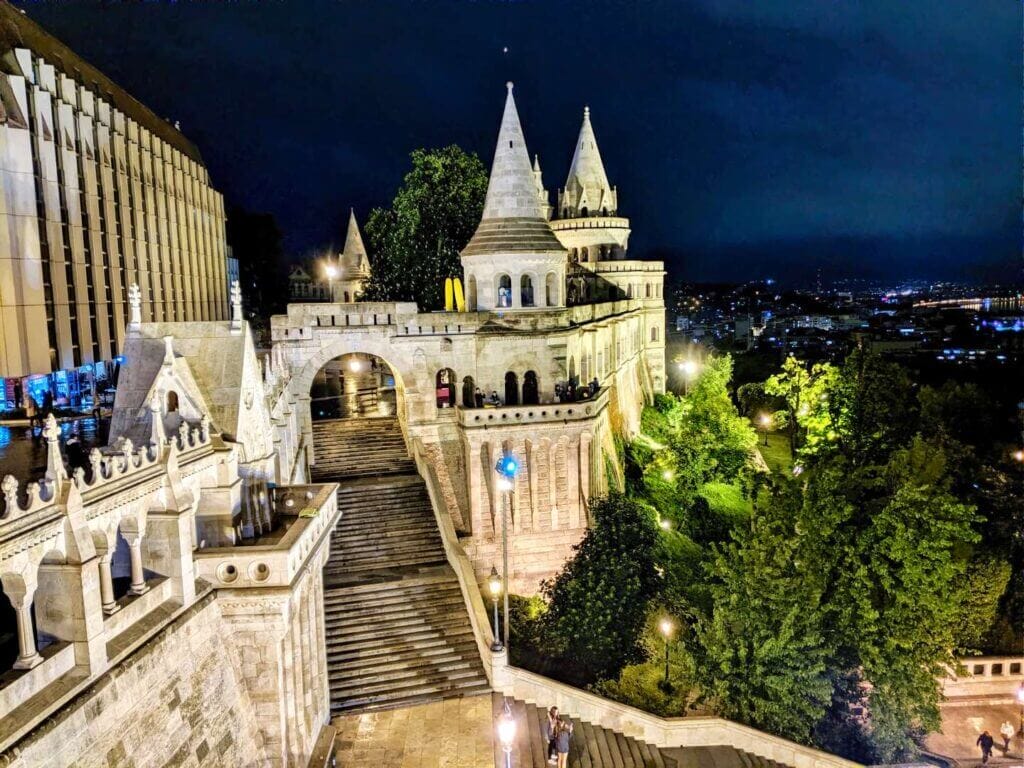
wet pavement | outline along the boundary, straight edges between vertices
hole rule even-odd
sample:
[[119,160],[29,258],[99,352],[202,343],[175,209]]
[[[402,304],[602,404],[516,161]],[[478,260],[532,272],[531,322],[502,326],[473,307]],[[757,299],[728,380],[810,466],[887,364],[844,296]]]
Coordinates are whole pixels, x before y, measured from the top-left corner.
[[[40,429],[31,430],[26,426],[8,426],[0,425],[0,476],[13,475],[22,484],[41,478],[45,474],[46,464],[46,444],[40,435]],[[87,455],[91,447],[105,445],[109,426],[109,418],[102,418],[98,426],[95,418],[90,417],[66,421],[60,423],[62,452],[67,456],[65,448],[67,439],[73,435],[77,435],[82,444],[83,451]]]

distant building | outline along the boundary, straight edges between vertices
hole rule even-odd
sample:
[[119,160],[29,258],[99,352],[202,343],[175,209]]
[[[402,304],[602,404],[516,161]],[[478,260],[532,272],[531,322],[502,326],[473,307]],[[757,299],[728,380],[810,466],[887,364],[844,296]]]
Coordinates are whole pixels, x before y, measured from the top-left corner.
[[289,298],[295,301],[326,301],[331,300],[341,303],[356,303],[371,272],[368,257],[354,213],[351,209],[343,251],[336,258],[329,255],[321,259],[315,259],[303,264],[293,266],[289,275]]
[[226,261],[227,281],[229,286],[236,282],[240,282],[239,261],[233,255],[232,247],[229,244],[226,248]]
[[6,288],[0,292],[0,377],[4,377],[0,410],[20,404],[22,392],[50,390],[58,403],[75,404],[97,376],[102,378],[124,343],[128,287],[139,285],[144,322],[226,319],[228,287],[225,259],[225,223],[222,196],[213,189],[197,149],[174,126],[148,109],[10,4],[0,0],[0,109],[0,188],[7,203],[0,215],[0,273]]

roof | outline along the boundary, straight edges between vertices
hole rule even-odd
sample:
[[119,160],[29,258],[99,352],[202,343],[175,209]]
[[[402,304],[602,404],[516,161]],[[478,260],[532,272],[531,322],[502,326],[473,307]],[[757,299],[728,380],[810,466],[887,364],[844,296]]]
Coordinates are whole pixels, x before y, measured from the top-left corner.
[[[163,141],[172,146],[196,162],[202,163],[202,159],[196,147],[170,123],[157,115],[92,65],[79,56],[66,45],[46,31],[23,12],[5,0],[0,0],[0,50],[4,53],[15,48],[25,48],[31,50],[60,72],[90,90]],[[5,62],[4,66],[9,69],[12,64]]]
[[463,256],[517,252],[564,252],[564,248],[550,228],[538,192],[536,178],[531,164],[513,95],[513,84],[507,83],[508,91],[497,142],[481,221],[474,235],[462,252]]
[[367,254],[354,213],[354,210],[350,209],[350,214],[344,246],[340,259],[342,271],[341,279],[350,279],[370,276],[370,269]]
[[583,120],[564,189],[577,196],[576,201],[579,206],[589,205],[595,208],[602,206],[614,208],[614,197],[608,180],[590,119],[589,107],[584,107]]

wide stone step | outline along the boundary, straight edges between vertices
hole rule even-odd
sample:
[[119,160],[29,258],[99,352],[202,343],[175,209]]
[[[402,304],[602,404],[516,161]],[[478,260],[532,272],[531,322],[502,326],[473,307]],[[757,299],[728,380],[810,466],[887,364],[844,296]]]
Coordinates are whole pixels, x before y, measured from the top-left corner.
[[[449,632],[439,632],[435,630],[425,630],[411,631],[402,638],[402,645],[411,649],[436,647],[437,643],[456,643],[465,641],[473,637],[471,629],[467,627],[466,629]],[[380,631],[359,637],[350,636],[333,638],[329,644],[330,650],[340,652],[355,652],[388,644],[388,639],[381,637]]]
[[432,595],[431,599],[415,602],[403,597],[398,597],[388,600],[377,600],[366,602],[325,602],[325,615],[363,619],[386,620],[390,617],[401,618],[406,614],[425,613],[439,613],[464,605],[462,594],[457,589],[440,595]]
[[448,683],[427,683],[394,689],[376,694],[331,698],[331,711],[341,711],[390,708],[391,707],[406,706],[449,698],[482,694],[490,690],[485,678],[469,678]]
[[451,687],[464,683],[471,684],[479,682],[481,677],[480,672],[467,664],[450,672],[439,672],[422,671],[418,674],[411,674],[397,680],[387,680],[376,683],[350,682],[330,677],[332,696],[342,699],[360,696],[374,696],[382,694],[401,694],[408,690],[427,686],[434,687]]
[[437,532],[436,522],[432,513],[427,509],[404,510],[400,513],[383,511],[370,514],[362,514],[350,515],[348,510],[343,510],[338,525],[333,534],[342,537],[349,535],[358,530],[366,529],[379,536],[399,535],[406,529],[428,526],[433,532]]
[[431,624],[425,622],[409,621],[396,622],[386,627],[346,626],[324,620],[331,635],[331,648],[341,648],[357,646],[368,641],[375,641],[380,644],[388,644],[399,647],[415,645],[417,641],[441,638],[453,638],[460,639],[473,633],[468,622],[439,623]]
[[339,561],[343,563],[355,557],[390,554],[395,555],[418,551],[419,552],[443,553],[443,543],[439,537],[435,535],[428,537],[424,536],[422,540],[411,541],[404,538],[383,539],[361,543],[339,542],[336,548],[332,547],[332,555],[337,555]]
[[393,572],[397,569],[416,566],[421,567],[440,564],[444,562],[443,553],[436,557],[425,556],[417,557],[377,558],[354,561],[350,561],[342,565],[332,567],[330,563],[325,569],[324,573],[333,576],[343,577],[347,574],[352,574],[369,570],[385,570]]
[[420,659],[443,659],[454,655],[476,659],[478,654],[475,638],[470,637],[457,642],[438,640],[430,644],[424,642],[415,647],[397,649],[379,644],[370,648],[351,650],[328,649],[327,657],[329,666],[333,666],[338,671],[344,669],[352,669],[356,671],[367,665],[376,665],[394,662],[408,664]]

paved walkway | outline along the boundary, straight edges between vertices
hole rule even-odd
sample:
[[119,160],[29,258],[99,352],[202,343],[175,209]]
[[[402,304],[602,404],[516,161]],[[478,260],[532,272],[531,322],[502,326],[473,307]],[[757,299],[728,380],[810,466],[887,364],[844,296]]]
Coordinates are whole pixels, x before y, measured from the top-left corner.
[[1005,755],[1001,746],[1003,742],[998,730],[1003,722],[1008,721],[1015,726],[1019,725],[1020,712],[1016,705],[984,702],[969,703],[953,701],[940,706],[942,721],[941,732],[930,734],[925,741],[926,748],[930,751],[953,758],[965,766],[980,764],[980,751],[976,744],[976,740],[982,731],[987,729],[995,739],[997,747],[990,765],[1012,765],[1021,766],[1024,762],[1020,756],[1021,740],[1017,739],[1012,740],[1009,755]]
[[340,716],[331,722],[338,732],[335,752],[338,764],[342,768],[494,768],[493,732],[490,694],[472,697],[451,699],[410,707]]

